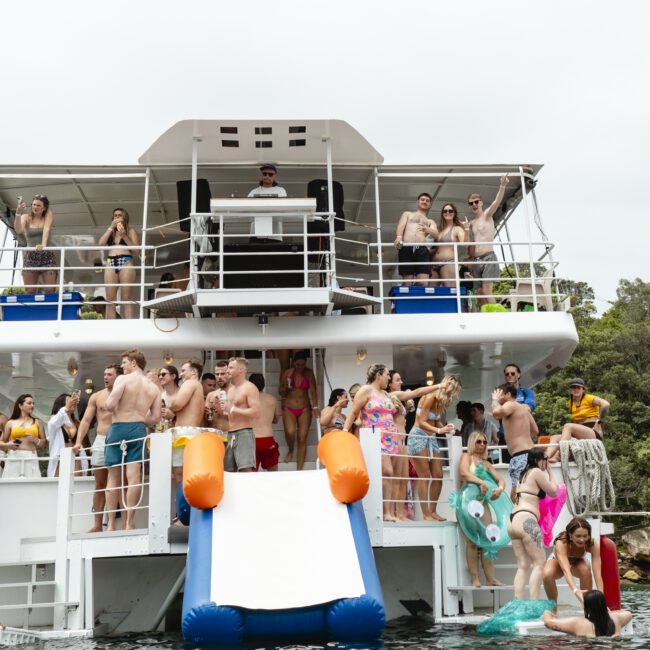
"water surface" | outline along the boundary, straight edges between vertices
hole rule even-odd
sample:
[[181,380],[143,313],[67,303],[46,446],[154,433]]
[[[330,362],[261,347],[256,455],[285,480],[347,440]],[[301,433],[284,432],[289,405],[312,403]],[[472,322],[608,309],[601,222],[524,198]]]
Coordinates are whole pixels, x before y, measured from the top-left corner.
[[[496,648],[519,650],[533,649],[548,650],[565,647],[574,650],[598,648],[612,648],[623,650],[650,649],[650,587],[625,587],[622,592],[623,607],[634,612],[634,637],[612,640],[591,640],[565,636],[549,637],[481,637],[472,628],[453,625],[433,625],[430,621],[405,616],[388,624],[382,640],[374,644],[352,645],[332,643],[320,645],[315,644],[276,646],[250,646],[247,650],[422,650],[433,648],[455,649]],[[165,634],[88,639],[67,639],[20,646],[26,650],[189,650],[196,646],[184,643],[180,635]]]

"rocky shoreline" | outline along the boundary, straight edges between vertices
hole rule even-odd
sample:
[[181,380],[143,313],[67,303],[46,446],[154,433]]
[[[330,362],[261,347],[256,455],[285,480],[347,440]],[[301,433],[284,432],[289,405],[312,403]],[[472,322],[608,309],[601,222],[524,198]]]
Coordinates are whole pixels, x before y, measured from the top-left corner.
[[619,574],[622,584],[650,584],[650,528],[646,527],[630,531],[622,536],[622,540],[625,550],[619,548],[618,555]]

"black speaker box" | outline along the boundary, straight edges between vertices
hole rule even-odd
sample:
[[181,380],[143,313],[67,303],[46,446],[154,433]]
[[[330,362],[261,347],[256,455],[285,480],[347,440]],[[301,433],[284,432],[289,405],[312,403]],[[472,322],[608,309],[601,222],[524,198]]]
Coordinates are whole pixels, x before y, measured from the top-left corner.
[[[190,223],[189,218],[191,210],[191,180],[184,180],[182,181],[177,181],[177,195],[179,219],[186,219],[180,222],[180,229],[185,232],[190,232]],[[200,213],[206,213],[210,212],[210,202],[211,196],[209,184],[206,179],[197,179],[197,194],[196,211]]]

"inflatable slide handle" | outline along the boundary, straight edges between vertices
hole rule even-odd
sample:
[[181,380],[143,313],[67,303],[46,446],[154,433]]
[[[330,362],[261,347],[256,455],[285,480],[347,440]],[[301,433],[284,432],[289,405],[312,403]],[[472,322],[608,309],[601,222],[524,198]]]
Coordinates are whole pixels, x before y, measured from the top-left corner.
[[217,506],[223,497],[224,489],[224,465],[225,447],[221,438],[212,433],[204,432],[193,437],[185,447],[183,461],[183,493],[190,506],[202,509],[211,509]]
[[317,449],[319,461],[326,467],[332,494],[341,503],[353,503],[363,498],[369,489],[369,478],[359,441],[354,435],[343,431],[335,430],[329,432],[321,438]]

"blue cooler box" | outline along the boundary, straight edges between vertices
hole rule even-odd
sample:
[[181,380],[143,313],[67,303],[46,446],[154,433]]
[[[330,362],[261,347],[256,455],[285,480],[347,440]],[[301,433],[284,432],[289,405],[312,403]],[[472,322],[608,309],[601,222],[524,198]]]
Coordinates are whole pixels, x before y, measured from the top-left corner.
[[[2,321],[33,321],[56,320],[58,307],[59,293],[48,293],[46,294],[29,294],[0,296],[0,303],[2,307]],[[80,308],[83,303],[83,298],[81,293],[73,291],[62,293],[62,320],[78,320]]]
[[[395,314],[428,313],[458,313],[457,292],[456,287],[422,286],[395,286],[391,288],[389,295],[393,300]],[[461,311],[466,307],[466,299],[461,298]],[[466,296],[466,289],[461,287],[460,292],[461,297]]]

